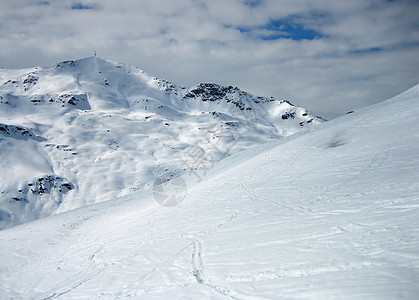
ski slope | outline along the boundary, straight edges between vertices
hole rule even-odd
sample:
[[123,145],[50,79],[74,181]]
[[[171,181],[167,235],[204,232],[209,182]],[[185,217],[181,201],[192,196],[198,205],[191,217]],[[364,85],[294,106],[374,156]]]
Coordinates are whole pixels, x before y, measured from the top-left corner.
[[182,176],[188,187],[182,204],[171,208],[159,206],[147,190],[140,190],[131,195],[56,215],[0,231],[0,298],[67,299],[115,299],[128,298],[153,299],[416,299],[419,294],[419,117],[419,85],[390,100],[358,111],[281,140],[253,147],[216,163],[213,169],[206,173],[201,182],[193,184],[193,174]]

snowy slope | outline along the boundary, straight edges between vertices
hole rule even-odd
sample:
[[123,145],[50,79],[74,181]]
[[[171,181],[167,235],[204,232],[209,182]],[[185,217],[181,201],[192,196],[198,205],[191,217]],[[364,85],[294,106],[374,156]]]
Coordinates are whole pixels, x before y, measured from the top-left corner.
[[151,188],[155,179],[167,180],[181,173],[212,168],[215,162],[252,145],[284,137],[322,122],[319,118],[313,117],[302,108],[296,107],[286,101],[257,97],[232,87],[225,87],[215,84],[200,84],[191,88],[185,88],[161,79],[156,78],[135,67],[105,60],[98,57],[90,57],[82,60],[62,62],[53,67],[18,70],[0,70],[0,208],[0,229],[16,224],[95,203],[130,194],[140,189]]
[[[209,299],[415,299],[419,294],[419,121],[419,85],[400,96],[323,124],[314,129],[249,149],[218,162],[200,183],[188,186],[185,200],[175,208],[161,207],[146,190],[116,200],[93,205],[0,231],[0,294],[1,298],[35,298],[39,299],[74,298]],[[185,175],[184,180],[189,183],[190,178]]]

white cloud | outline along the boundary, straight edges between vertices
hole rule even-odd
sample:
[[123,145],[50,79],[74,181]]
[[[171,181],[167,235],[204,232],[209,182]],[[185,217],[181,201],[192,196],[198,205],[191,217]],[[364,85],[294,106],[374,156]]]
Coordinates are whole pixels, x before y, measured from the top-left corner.
[[[95,1],[41,1],[19,0],[0,2],[0,67],[24,67],[38,65],[52,65],[59,61],[92,55],[95,50],[105,58],[137,65],[150,73],[184,85],[192,85],[202,81],[215,81],[219,83],[238,86],[256,94],[286,98],[319,114],[331,118],[349,110],[380,101],[396,94],[419,82],[419,21],[416,14],[419,4],[416,0],[356,0],[352,1],[306,0],[295,1],[271,0],[169,0],[113,1],[109,0]],[[312,40],[298,40],[299,30],[315,30],[319,38]],[[292,20],[299,26],[286,27],[280,22]],[[279,32],[288,35],[291,39],[275,39]],[[271,22],[279,26],[276,31],[266,26]],[[271,37],[275,40],[266,41],[260,37]],[[289,31],[298,28],[295,33]]]

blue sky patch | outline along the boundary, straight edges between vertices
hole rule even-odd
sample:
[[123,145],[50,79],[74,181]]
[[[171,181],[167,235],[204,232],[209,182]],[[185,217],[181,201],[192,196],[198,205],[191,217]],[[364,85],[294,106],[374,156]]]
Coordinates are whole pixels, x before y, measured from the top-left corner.
[[261,37],[261,39],[266,40],[291,39],[292,40],[311,40],[316,39],[322,37],[322,34],[311,29],[303,27],[303,25],[291,20],[287,19],[278,19],[276,20],[272,20],[265,26],[262,28],[264,29],[271,33],[271,34]]
[[351,53],[357,54],[361,54],[374,53],[382,51],[383,49],[379,47],[370,47],[372,48],[358,49],[351,51]]
[[308,28],[294,20],[299,18],[288,18],[286,19],[281,19],[273,20],[269,21],[266,25],[254,27],[238,26],[224,25],[225,28],[233,28],[243,34],[262,40],[269,41],[282,39],[299,40],[311,40],[320,38],[325,36],[320,33],[312,29]]
[[249,6],[247,7],[253,8],[263,5],[262,0],[245,0],[244,3],[244,5]]
[[247,33],[251,32],[251,29],[246,27],[239,27],[241,26],[234,28],[239,31],[241,33]]
[[76,10],[90,10],[95,8],[95,7],[91,5],[87,5],[80,2],[78,2],[74,4],[71,7],[71,9]]

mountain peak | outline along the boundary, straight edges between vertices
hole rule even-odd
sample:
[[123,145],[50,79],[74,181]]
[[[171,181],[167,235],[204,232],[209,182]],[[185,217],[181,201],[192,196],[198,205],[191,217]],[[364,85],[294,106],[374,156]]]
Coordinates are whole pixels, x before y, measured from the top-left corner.
[[72,68],[75,69],[79,68],[83,70],[89,69],[94,70],[99,70],[97,71],[104,70],[111,68],[118,68],[120,69],[128,66],[129,65],[119,63],[97,56],[91,56],[89,57],[83,58],[76,60],[70,60],[64,61],[59,63],[54,66],[55,69],[68,69]]
[[[282,138],[322,122],[304,109],[276,99],[256,96],[231,86],[226,87],[215,83],[201,83],[191,88],[185,88],[166,80],[153,77],[136,67],[111,61],[97,56],[61,62],[50,68],[16,71],[0,70],[0,77],[5,81],[0,86],[0,122],[4,130],[0,131],[0,146],[1,156],[4,161],[0,166],[0,173],[14,170],[7,179],[1,182],[0,212],[6,212],[0,221],[0,227],[4,227],[131,193],[136,190],[145,188],[157,178],[166,180],[191,171],[202,177],[216,162],[251,146]],[[29,138],[12,128],[19,128],[37,138]]]

